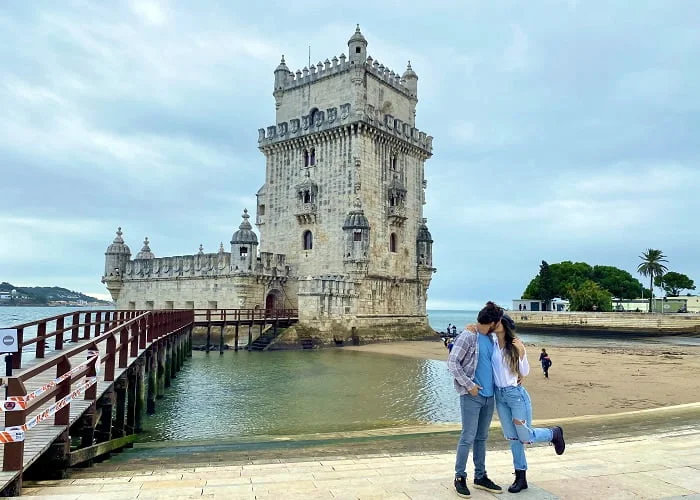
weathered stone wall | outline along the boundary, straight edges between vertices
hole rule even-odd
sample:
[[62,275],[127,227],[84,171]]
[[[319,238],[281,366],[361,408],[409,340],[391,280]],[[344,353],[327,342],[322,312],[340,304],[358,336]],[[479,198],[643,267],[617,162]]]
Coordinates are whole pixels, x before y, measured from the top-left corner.
[[595,313],[589,312],[531,312],[509,311],[516,323],[517,328],[523,330],[543,330],[604,332],[657,333],[669,334],[678,333],[691,333],[700,334],[700,315],[688,314],[660,314],[621,312],[610,313],[602,312]]
[[298,307],[297,296],[298,286],[296,280],[286,280],[283,285],[269,277],[265,279],[254,275],[244,276],[202,277],[187,277],[172,279],[141,279],[124,281],[117,302],[117,309],[193,309],[214,308],[224,309],[244,308],[249,309],[265,307],[265,299],[270,290],[278,290],[284,308],[294,309]]

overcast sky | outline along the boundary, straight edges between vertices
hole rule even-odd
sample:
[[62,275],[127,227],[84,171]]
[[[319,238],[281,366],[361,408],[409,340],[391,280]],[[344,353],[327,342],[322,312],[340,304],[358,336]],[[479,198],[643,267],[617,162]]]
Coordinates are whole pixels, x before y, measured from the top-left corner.
[[256,191],[264,181],[264,157],[257,149],[257,129],[274,123],[273,72],[282,53],[293,71],[306,65],[309,44],[314,62],[342,53],[358,22],[368,40],[368,54],[401,73],[409,59],[419,76],[418,128],[434,135],[434,156],[426,163],[428,224],[434,238],[434,264],[438,268],[429,292],[430,308],[474,308],[492,298],[507,305],[521,294],[543,259],[551,263],[567,260],[622,267],[635,275],[640,253],[647,248],[661,248],[669,258],[669,268],[700,281],[698,216],[700,208],[700,6],[697,1],[498,1],[434,0],[430,2],[297,0],[284,2],[158,1],[4,1],[0,6],[0,278],[17,285],[58,285],[96,295],[107,293],[100,281],[104,266],[104,252],[119,225],[134,255],[147,234],[157,257],[196,252],[200,242],[208,252],[229,241],[244,207],[254,212]]

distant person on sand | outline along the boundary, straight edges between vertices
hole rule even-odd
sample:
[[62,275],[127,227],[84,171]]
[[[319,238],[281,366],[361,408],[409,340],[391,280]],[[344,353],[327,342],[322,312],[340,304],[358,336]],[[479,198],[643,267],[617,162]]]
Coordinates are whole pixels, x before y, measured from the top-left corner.
[[464,497],[469,497],[470,493],[466,480],[466,467],[470,450],[473,446],[474,478],[474,487],[494,493],[501,493],[503,489],[488,478],[485,465],[486,442],[494,409],[494,387],[491,361],[494,345],[489,335],[496,327],[503,313],[492,301],[478,313],[477,324],[472,332],[466,329],[457,336],[448,357],[447,366],[454,379],[454,386],[460,397],[462,431],[458,443],[455,462],[455,473],[454,486],[458,495]]
[[540,352],[539,360],[541,363],[542,368],[545,378],[549,379],[548,375],[548,371],[552,364],[551,360],[545,349],[543,348],[541,354]]
[[494,331],[494,348],[492,360],[494,375],[496,408],[504,435],[510,442],[516,479],[508,489],[512,494],[528,488],[526,477],[527,465],[525,454],[525,445],[537,442],[551,442],[554,446],[557,456],[565,452],[565,444],[562,427],[557,426],[550,428],[532,428],[532,406],[530,397],[527,391],[520,383],[520,379],[528,375],[529,367],[524,344],[515,335],[515,322],[505,313]]

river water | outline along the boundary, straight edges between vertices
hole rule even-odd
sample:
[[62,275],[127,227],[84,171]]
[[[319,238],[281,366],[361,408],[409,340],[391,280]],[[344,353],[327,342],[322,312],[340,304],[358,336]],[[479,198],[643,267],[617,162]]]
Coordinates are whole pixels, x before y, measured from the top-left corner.
[[[167,441],[219,439],[261,435],[285,435],[373,429],[424,423],[456,422],[460,420],[458,399],[444,361],[418,359],[329,348],[311,351],[233,352],[215,353],[193,352],[192,358],[179,373],[163,399],[157,401],[155,415],[146,418],[143,439],[147,441]],[[640,339],[542,334],[528,332],[522,336],[526,342],[549,347],[557,345],[618,346],[643,343],[700,344],[700,339],[679,337],[645,338]],[[74,308],[0,307],[0,328],[74,310]],[[475,320],[476,311],[429,311],[430,323],[435,330],[444,330],[449,322],[460,327]]]

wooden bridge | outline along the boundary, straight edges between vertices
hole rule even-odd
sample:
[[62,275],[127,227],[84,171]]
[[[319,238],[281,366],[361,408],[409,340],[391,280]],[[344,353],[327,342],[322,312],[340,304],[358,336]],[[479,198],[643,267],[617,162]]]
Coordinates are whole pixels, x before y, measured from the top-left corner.
[[219,328],[223,347],[223,331],[229,326],[235,327],[237,348],[239,327],[247,328],[251,346],[253,326],[259,326],[261,336],[265,329],[276,329],[296,321],[297,310],[231,310],[202,310],[120,311],[116,310],[78,311],[9,327],[17,333],[19,351],[10,355],[7,376],[1,380],[6,396],[0,403],[5,419],[5,429],[0,431],[0,457],[3,465],[0,474],[0,496],[20,495],[23,475],[63,477],[69,467],[90,463],[96,458],[133,443],[142,429],[144,413],[155,413],[156,403],[191,353],[193,327],[206,327],[210,341],[212,328]]

